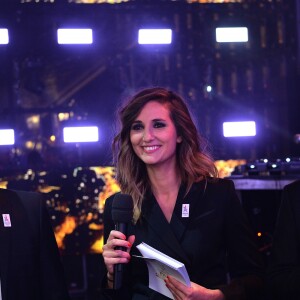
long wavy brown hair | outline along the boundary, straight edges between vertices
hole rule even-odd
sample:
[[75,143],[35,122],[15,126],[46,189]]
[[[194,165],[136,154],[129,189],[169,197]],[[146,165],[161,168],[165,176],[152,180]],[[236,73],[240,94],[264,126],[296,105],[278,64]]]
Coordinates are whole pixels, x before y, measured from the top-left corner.
[[114,138],[112,147],[113,151],[114,161],[116,168],[116,177],[120,185],[121,191],[132,196],[134,203],[134,223],[140,218],[142,203],[145,193],[151,190],[151,185],[147,173],[145,164],[135,153],[131,144],[130,137],[131,126],[147,102],[156,101],[166,106],[170,112],[170,117],[174,123],[178,136],[182,136],[182,142],[177,145],[176,155],[178,168],[182,183],[186,184],[186,194],[189,191],[193,183],[211,177],[218,177],[218,171],[208,150],[208,144],[206,139],[199,134],[186,104],[180,96],[173,92],[161,87],[154,87],[145,89],[139,92],[130,99],[125,105],[121,107],[118,113],[121,127],[118,134]]

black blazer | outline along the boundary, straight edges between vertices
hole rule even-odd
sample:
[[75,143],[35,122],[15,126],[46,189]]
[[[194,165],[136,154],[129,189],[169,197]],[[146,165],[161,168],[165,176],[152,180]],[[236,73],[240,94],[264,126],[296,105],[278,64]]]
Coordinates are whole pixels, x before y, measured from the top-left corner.
[[287,299],[291,300],[296,299],[300,299],[300,179],[285,186],[282,193],[281,205],[278,213],[277,222],[274,233],[274,238],[271,253],[271,257],[268,275],[268,291],[270,295],[270,299]]
[[[47,210],[41,195],[37,193],[0,189],[0,209],[1,213],[0,228],[0,275],[2,295],[2,300],[65,300],[69,299],[68,293],[64,279],[63,269],[54,235]],[[10,226],[4,227],[3,214],[10,214]]]
[[[142,216],[136,225],[130,225],[128,234],[135,234],[136,238],[131,253],[141,255],[135,246],[143,241],[151,246],[182,262],[186,265],[191,281],[212,289],[220,288],[228,299],[258,299],[262,288],[264,268],[262,259],[258,251],[257,245],[253,234],[249,227],[247,220],[235,191],[233,182],[225,179],[219,179],[215,181],[204,181],[194,184],[189,193],[185,196],[185,188],[181,186],[170,224],[165,218],[153,195],[149,194],[145,199],[142,208]],[[126,273],[124,283],[124,287],[121,292],[123,297],[118,299],[167,299],[153,292],[148,288],[148,274],[146,264],[142,260],[132,257],[131,261],[126,267]],[[113,196],[106,200],[104,215],[104,239],[107,240],[109,233],[114,227],[111,215]],[[188,218],[182,218],[182,207],[184,203],[190,205]],[[113,291],[107,291],[111,298],[117,293]],[[129,298],[123,298],[126,292]]]

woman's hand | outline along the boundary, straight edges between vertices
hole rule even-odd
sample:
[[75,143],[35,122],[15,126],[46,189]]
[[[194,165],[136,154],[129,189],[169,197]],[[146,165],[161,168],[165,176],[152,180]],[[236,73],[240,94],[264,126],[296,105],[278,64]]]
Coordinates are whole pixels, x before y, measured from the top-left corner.
[[167,286],[173,295],[175,299],[176,300],[221,300],[225,299],[224,295],[223,294],[220,290],[212,290],[205,288],[202,286],[195,283],[191,282],[191,287],[189,287],[183,284],[171,276],[168,276],[165,281]]
[[[118,231],[114,230],[112,230],[107,240],[107,242],[103,247],[103,253],[102,253],[107,270],[111,278],[112,276],[113,278],[114,269],[114,265],[116,264],[123,263],[127,263],[129,262],[131,257],[129,253],[135,239],[135,235],[129,236],[128,240],[126,240],[126,236],[122,233]],[[126,251],[119,250],[115,249],[117,247],[122,247],[126,249]]]

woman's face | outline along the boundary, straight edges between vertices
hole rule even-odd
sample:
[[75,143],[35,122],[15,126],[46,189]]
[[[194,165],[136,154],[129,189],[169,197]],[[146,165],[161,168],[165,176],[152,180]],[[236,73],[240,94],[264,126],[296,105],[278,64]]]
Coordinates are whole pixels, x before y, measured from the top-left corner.
[[181,143],[182,138],[177,135],[176,129],[174,124],[170,117],[170,113],[167,106],[155,101],[149,101],[143,108],[131,126],[130,137],[130,141],[137,156],[147,165],[160,165],[171,162],[169,161],[175,162],[176,158],[176,151],[177,143]]

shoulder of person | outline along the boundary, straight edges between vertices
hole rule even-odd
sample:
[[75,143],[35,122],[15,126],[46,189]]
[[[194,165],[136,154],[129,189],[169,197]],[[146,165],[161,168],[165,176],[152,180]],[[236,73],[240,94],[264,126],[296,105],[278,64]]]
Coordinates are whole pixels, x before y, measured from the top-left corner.
[[44,196],[42,193],[30,191],[16,190],[11,190],[11,192],[15,193],[15,194],[23,205],[26,207],[30,207],[30,209],[34,209],[32,208],[35,207],[40,210],[41,207],[46,207],[46,203],[44,197]]
[[23,227],[28,222],[33,224],[33,228],[40,228],[36,226],[40,219],[41,213],[46,211],[46,205],[44,200],[43,202],[43,197],[41,193],[36,192],[8,189],[0,189],[0,199],[10,210],[11,214],[13,214],[20,224],[23,222]]
[[41,193],[28,191],[18,190],[6,189],[2,189],[1,187],[0,192],[0,197],[2,198],[6,197],[5,198],[9,197],[9,199],[17,198],[23,200],[29,199],[33,201],[41,201],[42,197],[43,197]]
[[118,192],[116,193],[115,193],[109,196],[105,201],[105,205],[107,205],[111,206],[114,198],[115,196],[121,193],[122,192]]
[[228,178],[216,178],[208,177],[207,180],[207,185],[216,188],[216,187],[233,188],[234,186],[234,181]]
[[284,190],[289,192],[300,193],[300,180],[296,180],[284,186]]
[[205,194],[213,196],[213,195],[217,196],[218,195],[230,195],[234,193],[235,193],[235,188],[234,183],[231,179],[217,178],[215,178],[209,177],[205,179],[195,183],[194,186],[193,190],[197,191],[197,190],[201,191],[204,186],[205,190]]

